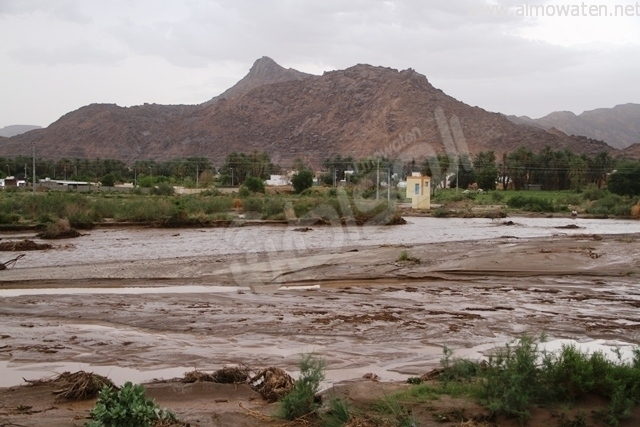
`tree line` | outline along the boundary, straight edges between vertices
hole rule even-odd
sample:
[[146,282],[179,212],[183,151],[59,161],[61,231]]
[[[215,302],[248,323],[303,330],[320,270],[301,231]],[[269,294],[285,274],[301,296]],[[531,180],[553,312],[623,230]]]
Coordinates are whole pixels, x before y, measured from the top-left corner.
[[[532,185],[538,186],[543,190],[572,190],[580,191],[590,183],[600,188],[607,183],[621,194],[640,194],[640,162],[627,160],[616,161],[606,151],[593,155],[577,154],[567,150],[555,150],[547,146],[536,153],[524,146],[499,158],[494,151],[482,151],[473,156],[466,154],[455,156],[442,154],[419,161],[413,160],[406,162],[385,158],[370,158],[358,160],[351,156],[344,157],[337,155],[323,159],[322,165],[325,172],[320,177],[320,181],[329,186],[343,180],[353,184],[365,179],[375,182],[379,170],[381,182],[387,181],[387,174],[395,175],[400,181],[415,172],[432,177],[433,188],[455,187],[466,188],[473,183],[486,190],[495,190],[499,184],[505,189],[512,187],[516,190],[525,189]],[[56,160],[36,158],[36,175],[38,180],[46,178],[108,183],[133,182],[140,186],[147,187],[163,182],[193,186],[197,183],[203,187],[213,183],[216,173],[220,174],[218,183],[222,185],[241,185],[250,177],[268,179],[270,174],[283,174],[283,167],[274,163],[267,153],[255,150],[250,153],[231,152],[220,168],[216,168],[207,157],[190,157],[161,162],[153,160],[140,160],[130,165],[115,159],[63,159]],[[21,179],[30,178],[32,173],[32,157],[18,156],[13,158],[0,157],[0,178],[11,175]],[[299,159],[293,163],[292,168],[299,171],[312,169]]]

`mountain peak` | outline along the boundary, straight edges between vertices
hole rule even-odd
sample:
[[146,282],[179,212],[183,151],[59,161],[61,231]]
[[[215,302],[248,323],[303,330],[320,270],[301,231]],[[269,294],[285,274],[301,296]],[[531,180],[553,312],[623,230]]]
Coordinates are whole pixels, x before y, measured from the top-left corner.
[[302,80],[313,76],[314,75],[301,72],[290,68],[286,69],[267,56],[263,56],[255,61],[250,69],[248,74],[235,85],[221,94],[206,102],[205,105],[209,105],[214,103],[223,98],[227,99],[239,96],[257,87],[269,84],[291,81]]
[[249,75],[252,75],[256,77],[266,77],[286,70],[272,59],[268,56],[264,56],[256,60],[249,71]]

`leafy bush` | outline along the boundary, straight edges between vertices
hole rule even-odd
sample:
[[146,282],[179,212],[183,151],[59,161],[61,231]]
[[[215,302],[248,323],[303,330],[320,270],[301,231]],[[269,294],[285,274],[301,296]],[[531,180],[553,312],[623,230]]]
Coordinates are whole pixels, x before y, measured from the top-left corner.
[[265,193],[265,189],[264,182],[258,177],[257,177],[250,176],[245,179],[243,186],[247,188],[250,192],[257,193]]
[[263,218],[268,218],[280,215],[284,213],[284,200],[277,198],[270,198],[265,201],[262,212],[263,214]]
[[244,200],[242,206],[244,211],[247,212],[262,212],[264,204],[264,200],[262,198],[256,197],[251,197]]
[[112,187],[115,185],[116,179],[114,175],[109,173],[109,174],[104,175],[100,180],[101,185],[107,187]]
[[295,382],[293,390],[281,400],[277,415],[281,418],[289,420],[293,420],[308,414],[314,413],[318,410],[319,406],[315,399],[320,387],[320,383],[325,379],[325,364],[323,360],[315,358],[313,355],[304,355],[300,362],[300,374],[299,379]]
[[313,173],[308,170],[302,170],[297,173],[292,179],[291,181],[294,191],[299,194],[305,190],[311,188],[313,184]]
[[573,346],[563,346],[559,352],[548,352],[540,349],[536,341],[524,335],[517,344],[510,343],[490,358],[485,368],[481,369],[480,365],[464,360],[451,360],[452,352],[445,348],[445,357],[441,360],[444,370],[439,379],[444,382],[453,381],[470,381],[475,377],[480,379],[474,383],[479,387],[481,401],[495,414],[503,414],[525,421],[529,416],[529,408],[535,404],[551,404],[576,401],[589,393],[598,395],[608,400],[608,407],[598,415],[610,426],[617,426],[620,421],[629,417],[634,406],[640,404],[640,349],[635,349],[633,360],[627,362],[620,359],[616,362],[610,361],[600,352],[589,354],[580,351]]
[[632,206],[636,203],[636,199],[627,199],[615,194],[606,194],[606,195],[592,203],[587,209],[587,213],[598,215],[611,215],[626,216],[630,215]]
[[584,200],[590,201],[594,201],[599,199],[605,195],[606,191],[598,187],[598,186],[592,183],[588,185],[584,191],[582,192],[582,196]]
[[242,198],[246,198],[250,196],[251,195],[251,191],[245,186],[241,186],[238,191],[238,196]]
[[491,198],[493,202],[500,202],[504,200],[504,194],[500,192],[496,191],[495,191],[491,193]]
[[507,205],[511,208],[521,209],[521,210],[537,212],[553,212],[556,210],[551,202],[545,199],[540,198],[532,196],[517,195],[512,197],[507,201]]
[[156,186],[152,188],[150,193],[153,195],[168,196],[174,195],[175,191],[173,186],[168,183],[161,183]]
[[92,421],[85,424],[86,427],[150,427],[155,423],[159,421],[165,421],[176,420],[175,415],[168,411],[160,408],[151,400],[146,398],[144,387],[140,385],[133,385],[128,381],[120,390],[116,391],[110,387],[106,387],[101,391],[95,406],[92,410],[90,414]]

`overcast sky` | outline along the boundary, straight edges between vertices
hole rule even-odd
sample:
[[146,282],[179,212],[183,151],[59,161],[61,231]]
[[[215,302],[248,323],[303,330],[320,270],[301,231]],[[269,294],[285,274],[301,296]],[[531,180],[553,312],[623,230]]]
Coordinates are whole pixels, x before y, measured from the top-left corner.
[[[66,113],[91,103],[115,103],[123,107],[145,103],[194,104],[203,102],[220,93],[242,78],[256,59],[267,55],[283,66],[315,74],[363,63],[401,69],[412,68],[425,75],[434,86],[470,105],[504,113],[539,117],[556,110],[581,111],[631,102],[640,103],[640,5],[634,0],[569,0],[520,2],[509,0],[402,0],[0,0],[0,127],[15,124],[48,125]],[[557,16],[519,16],[527,13],[526,5],[545,5],[544,13]],[[580,16],[558,16],[563,5],[577,7],[567,11]],[[607,16],[589,16],[606,12],[589,6],[605,4]],[[630,16],[610,16],[619,10]]]

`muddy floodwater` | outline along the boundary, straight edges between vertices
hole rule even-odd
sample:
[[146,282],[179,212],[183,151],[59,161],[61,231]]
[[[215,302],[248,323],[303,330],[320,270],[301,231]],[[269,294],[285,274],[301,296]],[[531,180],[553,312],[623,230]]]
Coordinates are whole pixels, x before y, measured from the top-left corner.
[[[640,222],[632,221],[538,218],[515,218],[510,226],[504,220],[408,218],[408,225],[388,227],[318,227],[302,233],[291,227],[266,226],[219,229],[96,229],[79,238],[56,242],[54,249],[28,253],[14,268],[0,272],[0,386],[5,387],[63,371],[88,370],[111,376],[117,382],[177,377],[187,370],[214,370],[226,365],[279,366],[295,374],[301,353],[314,353],[326,359],[328,370],[324,387],[373,372],[383,381],[403,380],[438,366],[444,345],[454,349],[458,356],[479,359],[522,334],[548,335],[550,349],[572,342],[589,351],[619,349],[626,358],[640,341]],[[24,233],[0,235],[5,240],[35,237]],[[420,262],[398,260],[403,251]]]

